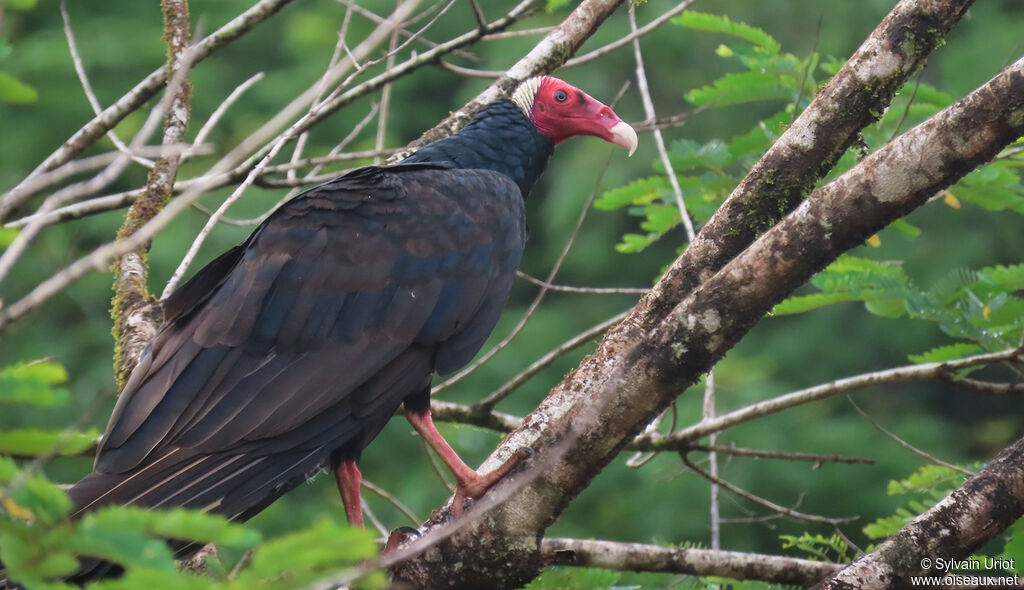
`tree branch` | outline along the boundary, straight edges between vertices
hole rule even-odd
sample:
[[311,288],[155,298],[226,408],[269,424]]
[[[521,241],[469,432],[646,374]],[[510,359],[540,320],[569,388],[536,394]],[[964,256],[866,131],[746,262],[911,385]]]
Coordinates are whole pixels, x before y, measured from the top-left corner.
[[[100,114],[89,122],[73,135],[15,187],[0,197],[0,222],[7,220],[12,212],[32,195],[22,189],[25,184],[39,174],[52,170],[71,160],[116,126],[122,119],[142,106],[164,87],[168,79],[168,71],[165,64],[153,72]],[[275,14],[292,0],[261,0],[253,6],[194,46],[191,64],[194,65],[245,34]]]
[[591,567],[623,571],[674,573],[698,576],[718,576],[741,580],[758,580],[777,584],[809,586],[838,571],[843,565],[781,556],[707,549],[665,547],[647,544],[560,538],[547,538],[542,540],[540,552],[546,564]]
[[[115,267],[114,290],[111,312],[113,323],[115,377],[119,390],[123,388],[143,351],[162,321],[162,314],[148,290],[147,281],[148,269],[147,261],[150,241],[121,256]],[[169,102],[164,129],[163,146],[172,146],[183,142],[190,115],[191,86],[187,78],[191,60],[188,48],[190,41],[189,9],[187,0],[162,0],[164,32],[163,38],[167,44],[167,68],[172,80],[181,80],[170,89],[174,93]],[[127,211],[124,222],[117,234],[117,239],[123,239],[133,234],[160,211],[172,194],[181,155],[176,153],[162,156],[149,173],[143,194]]]
[[961,559],[970,555],[987,541],[1024,515],[1024,438],[1000,452],[988,466],[930,509],[913,520],[871,552],[855,560],[832,577],[814,588],[821,590],[868,590],[910,587],[910,576],[925,574],[942,575],[946,572],[934,564],[943,560]]
[[[642,330],[637,339],[625,341],[608,336],[594,355],[561,383],[485,463],[482,470],[492,469],[519,447],[531,447],[535,454],[526,464],[536,478],[524,484],[512,477],[499,483],[491,493],[510,493],[500,505],[488,509],[481,517],[397,569],[398,576],[424,586],[456,578],[448,568],[459,562],[458,585],[493,580],[499,563],[507,583],[512,568],[528,578],[537,568],[537,539],[565,507],[640,429],[713,365],[775,304],[845,251],[856,246],[885,225],[928,201],[929,197],[988,160],[1024,132],[1024,58],[980,88],[886,146],[819,191],[669,311],[653,329]],[[866,71],[891,79],[895,74],[892,59],[885,68]],[[468,553],[478,557],[470,566],[454,557]],[[707,233],[705,240],[723,243],[724,234]],[[643,309],[636,321],[648,320],[651,312]],[[877,45],[873,55],[884,53]]]

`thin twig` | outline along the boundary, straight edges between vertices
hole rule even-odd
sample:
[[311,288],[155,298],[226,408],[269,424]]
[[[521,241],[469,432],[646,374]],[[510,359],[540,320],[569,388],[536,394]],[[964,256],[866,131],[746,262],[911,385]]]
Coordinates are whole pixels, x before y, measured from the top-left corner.
[[441,483],[448,491],[448,493],[454,493],[456,488],[448,479],[447,476],[438,459],[426,441],[427,440],[421,438],[422,448],[423,451],[427,457],[430,464],[438,479]]
[[[721,537],[719,497],[720,489],[716,482],[712,482],[710,486],[710,504],[709,508],[711,549],[721,549]],[[715,418],[715,391],[714,368],[707,373],[702,408],[702,421]],[[717,440],[717,433],[712,433],[709,437],[709,445],[708,458],[710,475],[716,479],[719,475],[718,469]]]
[[[27,248],[31,241],[43,227],[42,219],[49,213],[65,202],[100,190],[115,180],[127,167],[131,160],[129,156],[123,153],[101,172],[89,180],[66,187],[47,197],[37,211],[38,218],[26,225],[17,235],[0,257],[0,283]],[[132,152],[142,145],[155,130],[169,103],[172,93],[168,92],[164,99],[154,108],[140,130],[132,140],[129,151]],[[4,315],[3,311],[10,313],[13,305],[8,310],[0,310],[0,318]],[[1,318],[0,327],[4,324]]]
[[883,427],[855,403],[851,397],[847,396],[847,400],[856,411],[879,431],[905,448],[918,455],[936,464],[958,472],[969,477],[975,474],[974,473],[958,466],[947,462],[909,443],[890,431]]
[[942,380],[954,387],[960,388],[967,391],[988,395],[1004,395],[1020,393],[1024,393],[1024,382],[1019,381],[1002,383],[966,378],[959,378],[944,372],[941,376]]
[[517,271],[516,275],[526,281],[551,291],[592,294],[628,294],[633,295],[638,294],[642,295],[647,293],[650,289],[640,288],[608,288],[580,287],[561,285],[555,285],[539,279],[521,271]]
[[600,335],[619,322],[628,312],[623,312],[580,333],[535,361],[528,367],[481,400],[470,407],[471,412],[489,413],[498,403],[560,357]]
[[369,481],[364,478],[361,482],[361,485],[376,494],[390,503],[401,512],[415,525],[423,521],[416,514],[397,498],[386,490]]
[[917,74],[914,87],[906,105],[899,119],[893,132],[889,138],[890,142],[899,135],[900,129],[908,116],[912,105],[915,98],[921,82],[922,72]]
[[768,508],[780,514],[805,521],[823,523],[832,525],[853,521],[860,517],[849,517],[833,518],[803,513],[787,507],[782,506],[740,488],[703,470],[689,460],[685,453],[680,453],[683,462],[697,474],[731,492],[750,501]]
[[692,444],[686,447],[690,450],[719,453],[738,456],[799,461],[808,461],[816,463],[828,463],[826,462],[857,464],[874,464],[876,460],[865,457],[851,457],[832,454],[825,454],[763,450],[759,449],[753,449],[728,445],[712,445]]
[[506,74],[504,70],[482,70],[469,68],[456,65],[440,58],[437,63],[441,68],[461,76],[473,78],[494,79],[499,78]]
[[366,517],[377,530],[381,537],[385,539],[389,536],[389,531],[379,519],[369,505],[364,497],[360,497],[360,508]]
[[943,373],[969,367],[1000,362],[1020,355],[1023,349],[1015,348],[991,353],[987,353],[950,361],[904,366],[850,377],[800,390],[747,406],[660,438],[648,437],[638,438],[635,443],[659,449],[662,445],[675,445],[694,441],[713,432],[717,432],[762,416],[779,412],[791,407],[877,385],[936,378]]
[[563,68],[570,68],[578,66],[603,56],[617,49],[625,46],[637,39],[651,32],[683,11],[697,0],[685,0],[646,25],[615,41],[583,55],[568,60],[563,64]]
[[[6,220],[10,214],[33,194],[22,187],[37,175],[53,170],[68,162],[89,147],[109,130],[114,128],[122,119],[142,106],[166,86],[168,74],[165,64],[137,84],[127,93],[77,131],[15,187],[0,197],[0,221]],[[275,14],[293,0],[261,0],[194,46],[193,66],[213,53],[236,40]]]
[[[354,0],[336,0],[348,9],[379,25],[387,19],[359,5]],[[416,36],[416,34],[409,30],[401,27],[398,31],[404,36],[411,38],[415,37],[416,41],[425,45],[431,48],[436,48],[439,44],[429,40],[422,35]],[[462,50],[455,50],[453,53],[465,58],[473,60],[478,59],[473,53]],[[481,39],[486,39],[492,37],[489,35]],[[410,19],[410,23],[417,19]]]
[[[380,106],[375,144],[375,149],[379,152],[384,149],[387,131],[390,103],[393,85],[390,83],[384,86],[381,92]],[[395,58],[395,52],[397,45],[399,36],[398,25],[392,32],[392,34],[389,44],[389,54],[387,58],[385,67],[386,71],[394,68]],[[374,165],[379,165],[383,162],[383,158],[379,157],[374,160]]]
[[549,26],[548,26],[534,28],[488,34],[481,39],[483,41],[488,41],[526,36],[530,36],[542,34],[546,34],[552,31],[555,27]]
[[[666,149],[661,130],[655,127],[652,132],[659,155],[666,174],[673,191],[682,222],[686,232],[688,242],[692,242],[695,236],[694,228],[685,204],[683,194]],[[647,120],[653,122],[656,118],[655,108],[650,92],[643,62],[638,34],[632,39],[635,60],[638,89],[641,95]],[[634,35],[638,32],[634,10],[628,11],[631,29]]]
[[[72,161],[52,171],[38,175],[25,185],[30,190],[34,192],[60,182],[71,176],[110,165],[121,154],[126,153],[121,151],[113,151],[86,157]],[[163,155],[171,155],[182,154],[187,152],[205,155],[212,153],[212,149],[210,145],[184,144],[168,146],[140,146],[136,151],[136,156],[146,156],[159,157]],[[37,212],[24,217],[5,223],[3,227],[14,228],[23,227],[37,217]],[[80,204],[56,209],[47,216],[57,216],[69,207],[75,207]],[[50,225],[51,221],[46,221],[43,225]]]
[[[92,88],[85,70],[84,65],[78,52],[66,5],[66,0],[61,0],[59,7],[63,22],[63,28],[68,45],[74,68],[89,103],[95,115],[99,117],[103,110]],[[126,154],[134,161],[147,168],[152,168],[155,163],[151,160],[139,156],[129,151],[127,146],[122,142],[113,129],[109,129],[106,134],[118,151]]]
[[[217,124],[229,108],[252,86],[264,78],[264,72],[258,72],[236,87],[228,96],[225,100],[221,102],[199,130],[193,143],[198,146],[204,142],[209,134]],[[183,155],[183,159],[190,158],[196,154],[195,150],[190,150]]]

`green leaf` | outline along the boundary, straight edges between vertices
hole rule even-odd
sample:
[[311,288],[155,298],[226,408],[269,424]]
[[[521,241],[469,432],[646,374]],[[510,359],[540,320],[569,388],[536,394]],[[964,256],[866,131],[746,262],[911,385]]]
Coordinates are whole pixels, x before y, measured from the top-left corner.
[[623,235],[621,242],[615,246],[616,250],[622,253],[635,253],[641,251],[655,241],[658,236],[652,235],[641,235],[633,233],[628,233]]
[[901,234],[909,238],[917,238],[921,233],[921,229],[902,219],[897,219],[888,226]]
[[97,583],[90,584],[89,590],[137,590],[146,588],[151,589],[198,590],[205,590],[214,588],[213,582],[205,578],[183,572],[135,567],[119,578],[104,580]]
[[993,286],[1010,291],[1024,289],[1024,264],[1016,264],[1018,265],[1006,266],[1001,265],[984,268],[979,271],[979,279]]
[[52,386],[67,381],[67,373],[61,365],[51,362],[35,362],[15,365],[0,369],[0,404],[17,404],[47,407],[64,404],[69,398],[68,392],[63,389],[54,389]]
[[0,431],[0,453],[23,456],[38,456],[52,454],[64,456],[80,454],[93,446],[100,434],[95,428],[85,432],[65,430],[54,431],[31,428],[24,428],[5,431]]
[[165,542],[148,534],[146,525],[148,520],[142,513],[142,509],[130,506],[116,506],[101,509],[86,515],[73,535],[68,541],[68,547],[80,555],[101,559],[121,564],[129,568],[138,567],[173,573],[176,569],[172,552]]
[[686,139],[681,139],[672,144],[670,150],[670,158],[674,171],[678,173],[694,168],[705,167],[716,169],[720,168],[731,160],[731,156],[726,146],[721,141],[713,140],[705,144],[700,144],[694,141]]
[[17,10],[25,10],[30,9],[36,6],[37,0],[5,0],[4,5],[12,9]]
[[371,531],[349,528],[326,520],[315,526],[267,541],[255,549],[251,566],[242,572],[238,579],[239,586],[243,588],[251,587],[272,578],[285,588],[299,587],[325,573],[336,571],[374,557],[377,553],[377,547]]
[[182,509],[175,509],[167,511],[153,511],[148,513],[154,517],[147,529],[156,535],[169,538],[194,540],[223,546],[249,548],[260,542],[260,536],[257,531],[249,529],[244,524],[229,522],[224,516]]
[[937,490],[941,490],[941,495],[945,495],[945,491],[955,489],[963,482],[965,476],[953,469],[940,465],[928,464],[921,467],[905,479],[890,481],[887,488],[888,495],[900,495],[915,492],[921,492]]
[[834,292],[832,293],[820,293],[791,297],[781,302],[774,307],[772,311],[772,315],[790,315],[804,312],[816,309],[837,303],[860,300],[856,294],[849,292]]
[[19,232],[18,228],[10,228],[0,227],[0,248],[5,248],[9,246],[15,239]]
[[37,100],[38,94],[36,90],[30,86],[22,82],[7,72],[0,70],[0,102],[6,102],[16,104],[28,104]]
[[685,95],[686,100],[696,106],[712,104],[720,107],[757,101],[774,100],[791,100],[794,94],[795,77],[787,75],[779,75],[761,72],[728,73],[711,85],[692,90]]
[[90,530],[117,531],[133,531],[138,534],[158,538],[169,538],[238,547],[247,548],[259,543],[259,535],[241,524],[228,522],[223,516],[209,514],[177,508],[170,510],[153,510],[132,506],[121,506],[90,513],[82,523]]
[[724,15],[717,15],[692,11],[685,11],[673,19],[674,23],[690,29],[717,32],[739,37],[760,47],[770,54],[777,54],[781,48],[780,44],[770,35],[762,30],[743,23],[734,22]]
[[591,568],[574,568],[550,567],[523,590],[601,590],[614,588],[621,577],[621,573],[610,570]]
[[920,354],[913,354],[908,356],[909,360],[918,364],[950,361],[973,355],[982,353],[983,349],[978,345],[971,343],[956,343],[935,348]]
[[904,298],[865,298],[865,308],[870,312],[875,315],[888,318],[895,318],[900,317],[906,313],[906,306]]
[[569,4],[569,0],[548,0],[546,6],[546,12],[551,13],[563,8]]
[[953,103],[953,99],[952,95],[938,90],[928,84],[912,82],[905,84],[903,88],[899,91],[899,95],[904,95],[908,97],[914,95],[914,103],[925,103],[936,106],[941,108],[945,108]]
[[768,148],[785,130],[785,124],[789,122],[792,114],[784,110],[760,122],[745,134],[734,137],[727,145],[727,150],[735,160],[745,156],[761,156]]
[[669,193],[668,180],[664,177],[649,177],[636,180],[625,186],[605,192],[594,204],[595,208],[603,210],[613,210],[629,205],[650,203]]
[[998,557],[1001,559],[1013,562],[1014,573],[1018,576],[1024,576],[1024,519],[1019,520],[1006,531],[1010,537],[1005,546],[1003,551]]
[[41,476],[33,476],[20,481],[20,485],[12,486],[5,490],[4,496],[0,496],[0,508],[12,517],[19,520],[29,520],[36,523],[50,524],[62,521],[71,511],[71,502],[66,493],[59,487]]

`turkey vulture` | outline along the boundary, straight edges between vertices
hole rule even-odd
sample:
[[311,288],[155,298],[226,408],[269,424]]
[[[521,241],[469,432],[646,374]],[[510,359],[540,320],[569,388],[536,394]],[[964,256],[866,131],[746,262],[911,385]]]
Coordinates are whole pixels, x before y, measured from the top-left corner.
[[472,359],[493,329],[505,303],[527,239],[523,200],[542,172],[555,144],[575,135],[593,135],[633,151],[637,134],[606,106],[558,78],[542,77],[525,81],[511,98],[489,103],[460,133],[427,145],[397,165],[362,168],[307,191],[285,203],[241,243],[212,261],[166,300],[164,322],[131,375],[109,421],[91,473],[70,489],[76,515],[109,504],[194,508],[244,521],[326,467],[334,470],[350,524],[361,526],[359,455],[403,403],[410,423],[451,469],[458,481],[456,511],[464,498],[476,498],[514,466],[513,461],[485,476],[468,467],[442,438],[431,421],[429,398],[432,374],[453,372]]

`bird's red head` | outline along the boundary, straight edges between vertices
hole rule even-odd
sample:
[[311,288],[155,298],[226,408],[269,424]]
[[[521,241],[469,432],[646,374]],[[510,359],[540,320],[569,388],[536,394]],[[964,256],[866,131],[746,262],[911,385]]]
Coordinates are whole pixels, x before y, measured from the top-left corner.
[[532,122],[540,134],[553,140],[556,144],[576,135],[588,135],[598,137],[628,150],[630,156],[635,151],[638,141],[636,132],[616,115],[612,109],[579,89],[559,79],[549,76],[527,79],[519,87],[512,98]]

